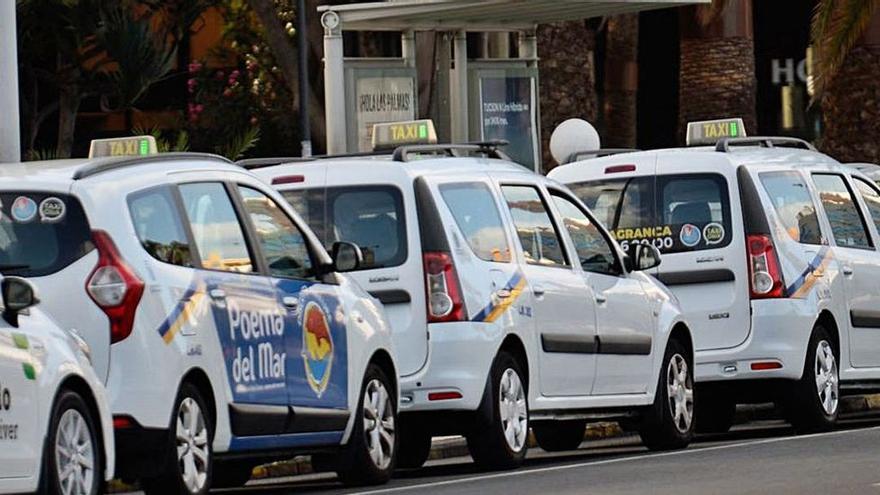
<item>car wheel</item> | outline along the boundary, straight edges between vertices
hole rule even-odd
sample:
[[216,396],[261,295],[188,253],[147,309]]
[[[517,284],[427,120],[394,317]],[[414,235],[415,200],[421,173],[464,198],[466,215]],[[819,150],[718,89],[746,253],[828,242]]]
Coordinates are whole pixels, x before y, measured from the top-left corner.
[[473,431],[467,435],[467,445],[472,457],[478,466],[491,469],[510,469],[519,466],[524,458],[528,449],[529,415],[527,397],[527,390],[520,365],[509,353],[501,352],[496,358],[490,372],[490,400],[488,405],[491,409],[491,423],[487,425],[480,425]]
[[92,495],[100,493],[103,482],[103,455],[95,424],[87,405],[80,395],[72,391],[63,391],[57,399],[53,408],[47,444],[44,453],[44,465],[41,483],[41,492],[46,493],[70,495]]
[[686,447],[690,442],[694,433],[694,387],[690,355],[681,343],[670,339],[665,352],[653,405],[646,410],[642,426],[639,431],[641,437],[646,446],[652,450],[668,450]]
[[429,457],[432,444],[432,436],[430,432],[418,425],[414,425],[408,426],[402,422],[400,430],[400,439],[399,452],[396,467],[406,469],[416,469],[422,467]]
[[535,424],[532,428],[538,445],[544,450],[548,452],[554,452],[576,450],[584,440],[585,434],[586,422],[581,420],[574,421],[558,421],[550,423],[545,423]]
[[839,381],[838,354],[826,330],[818,324],[814,329],[810,339],[802,378],[795,383],[785,404],[786,415],[798,433],[805,433],[827,431],[832,430],[837,421],[839,412]]
[[254,466],[253,462],[224,462],[220,463],[215,463],[212,475],[211,488],[235,488],[244,486],[252,477]]
[[212,454],[211,450],[212,430],[205,403],[198,389],[193,384],[183,383],[175,403],[173,420],[167,450],[165,465],[160,476],[152,479],[144,480],[144,491],[149,495],[171,494],[192,495],[200,495],[208,492],[212,479]]
[[364,377],[357,415],[348,445],[342,450],[337,467],[337,473],[345,485],[368,485],[385,483],[391,478],[398,452],[396,397],[392,383],[379,366],[370,364]]
[[712,434],[718,434],[728,432],[735,422],[736,408],[736,404],[735,400],[726,395],[724,390],[718,390],[711,388],[699,388],[700,397],[699,410],[696,415],[697,419],[695,428],[697,433]]

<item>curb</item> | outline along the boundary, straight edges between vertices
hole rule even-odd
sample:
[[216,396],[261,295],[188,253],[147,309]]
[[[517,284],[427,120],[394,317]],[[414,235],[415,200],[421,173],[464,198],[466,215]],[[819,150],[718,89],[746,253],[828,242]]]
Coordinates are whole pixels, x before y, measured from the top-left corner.
[[[261,465],[254,468],[252,480],[262,480],[303,475],[315,473],[309,456],[298,456],[290,460]],[[429,460],[440,460],[470,455],[465,439],[461,437],[440,437],[433,440]],[[880,410],[880,394],[875,395],[841,397],[840,407],[842,413],[863,413]],[[778,412],[772,404],[738,406],[736,417],[736,424],[769,419],[778,419]],[[597,441],[618,438],[632,434],[625,431],[615,422],[590,423],[585,430],[585,441]],[[107,493],[118,493],[134,491],[137,487],[126,485],[117,479],[107,485]],[[530,431],[529,448],[537,448],[534,436]]]

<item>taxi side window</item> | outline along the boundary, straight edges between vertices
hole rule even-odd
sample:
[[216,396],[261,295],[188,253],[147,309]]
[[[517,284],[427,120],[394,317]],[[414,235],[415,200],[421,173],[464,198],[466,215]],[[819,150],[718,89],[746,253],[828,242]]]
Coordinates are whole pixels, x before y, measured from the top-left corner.
[[866,204],[871,218],[880,233],[880,194],[875,187],[865,180],[855,177],[853,177],[858,193]]
[[136,193],[130,196],[128,200],[130,213],[136,233],[143,247],[153,258],[166,263],[186,267],[194,267],[191,249],[170,189],[164,186]]
[[551,192],[553,200],[562,217],[565,226],[574,244],[583,270],[587,272],[611,275],[619,275],[620,271],[618,263],[612,247],[608,242],[594,223],[580,207],[569,199],[559,193]]
[[556,267],[565,267],[570,266],[564,252],[560,236],[550,216],[538,190],[530,186],[503,186],[502,190],[508,204],[526,260],[529,264]]
[[511,259],[511,254],[504,227],[491,190],[485,184],[479,183],[459,183],[440,185],[440,193],[472,250],[479,258],[486,261],[508,263]]
[[819,245],[824,243],[814,203],[806,184],[800,174],[796,172],[769,172],[759,174],[759,178],[776,211],[784,229],[794,241],[802,244]]
[[632,178],[574,184],[569,186],[576,196],[587,205],[599,221],[611,229],[622,229],[652,226],[653,210],[653,179],[649,177]]
[[255,263],[249,251],[245,235],[225,186],[220,183],[195,183],[182,185],[179,188],[191,227],[195,243],[200,255],[202,267],[207,269],[246,273],[255,272]]
[[253,223],[259,244],[266,259],[270,276],[284,278],[308,278],[314,275],[313,266],[307,242],[302,233],[294,223],[273,200],[261,192],[251,188],[239,186],[239,191],[242,197],[244,208]]
[[843,247],[866,249],[874,247],[861,214],[855,203],[850,189],[842,176],[833,174],[813,174],[813,181],[819,193],[820,200],[828,218],[837,245]]

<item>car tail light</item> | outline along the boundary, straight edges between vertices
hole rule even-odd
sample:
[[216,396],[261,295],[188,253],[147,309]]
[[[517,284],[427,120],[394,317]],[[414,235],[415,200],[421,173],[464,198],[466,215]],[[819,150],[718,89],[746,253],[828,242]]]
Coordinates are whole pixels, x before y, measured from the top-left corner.
[[423,256],[425,274],[429,323],[464,321],[467,317],[458,276],[450,254],[445,252],[426,252]]
[[768,235],[749,235],[747,240],[750,274],[750,291],[752,299],[780,298],[784,297],[784,286],[778,260],[772,240]]
[[622,165],[610,166],[605,169],[605,174],[611,174],[628,172],[632,172],[636,171],[636,165],[632,164]]
[[86,289],[92,300],[102,309],[109,319],[110,323],[111,343],[115,343],[123,340],[131,334],[133,328],[135,313],[144,290],[144,283],[124,260],[119,253],[113,241],[107,232],[96,230],[91,235],[98,252],[99,261],[87,280]]

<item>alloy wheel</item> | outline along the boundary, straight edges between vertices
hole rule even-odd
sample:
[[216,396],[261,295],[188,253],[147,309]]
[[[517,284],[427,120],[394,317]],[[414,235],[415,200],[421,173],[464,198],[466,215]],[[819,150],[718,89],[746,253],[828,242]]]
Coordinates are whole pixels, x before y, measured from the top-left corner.
[[74,409],[68,409],[62,416],[58,424],[58,430],[55,443],[55,453],[57,473],[60,486],[64,495],[86,495],[90,493],[94,482],[95,470],[97,462],[95,449],[92,443],[92,436],[87,422],[80,412]]
[[519,377],[515,370],[507,368],[502,375],[499,390],[499,411],[502,429],[509,448],[514,452],[520,452],[525,446],[528,433],[528,413],[526,401],[525,390]]
[[687,362],[683,356],[675,353],[670,360],[667,369],[667,393],[669,406],[673,421],[677,430],[683,433],[689,431],[693,418],[694,400],[693,383],[689,376],[689,371]]
[[373,379],[368,384],[365,390],[363,401],[364,431],[370,456],[376,467],[381,470],[387,469],[393,460],[396,429],[394,413],[394,407],[391,397],[381,380]]
[[818,397],[825,414],[829,416],[833,415],[837,411],[839,400],[839,387],[838,370],[832,346],[826,340],[821,340],[818,344],[816,351],[816,357],[814,369]]
[[207,480],[210,453],[208,444],[209,438],[206,422],[198,402],[191,397],[187,397],[181,403],[178,411],[176,425],[177,451],[178,461],[183,482],[187,489],[192,493],[198,493],[205,487]]

